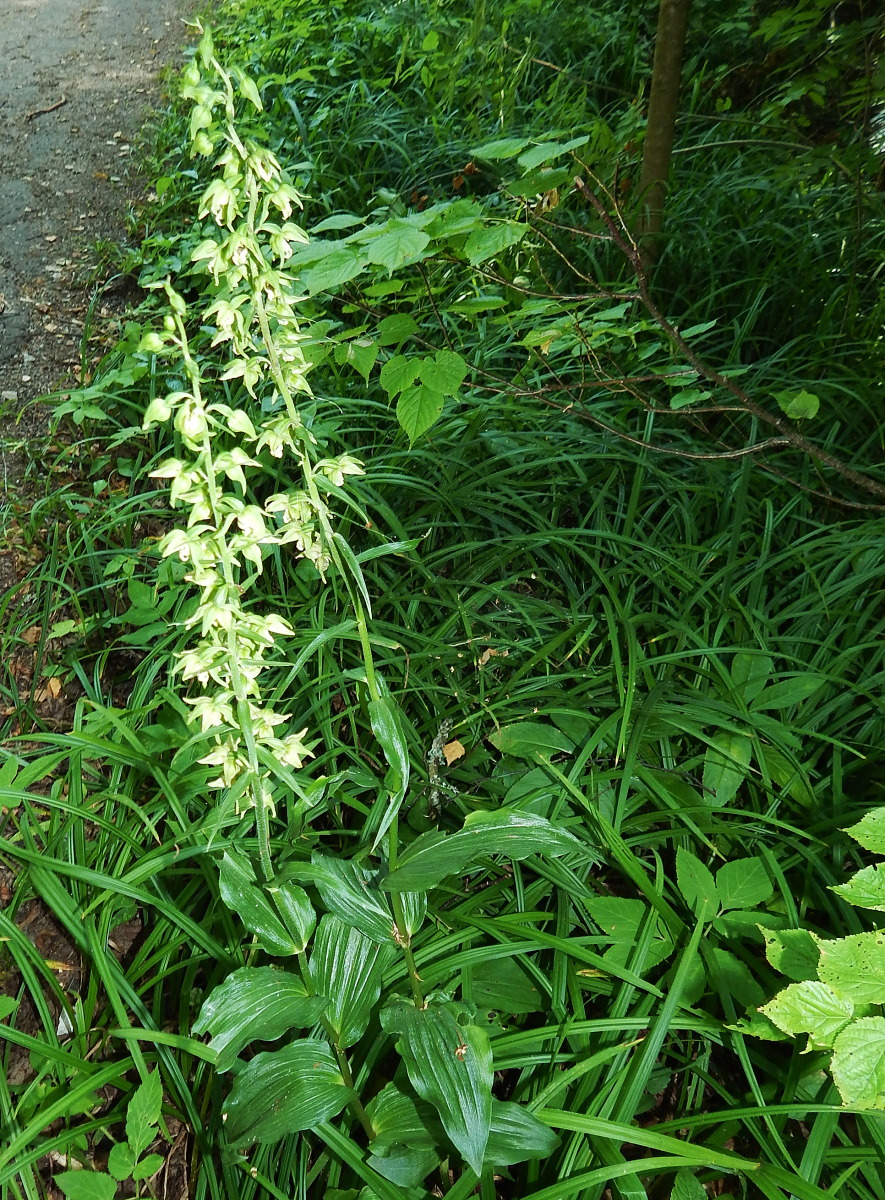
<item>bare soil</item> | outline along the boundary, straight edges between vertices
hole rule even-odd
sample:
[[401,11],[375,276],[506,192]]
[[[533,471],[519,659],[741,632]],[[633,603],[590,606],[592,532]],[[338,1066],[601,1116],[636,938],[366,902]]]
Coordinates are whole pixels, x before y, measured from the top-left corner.
[[96,290],[96,244],[125,241],[127,209],[137,182],[132,173],[133,146],[149,113],[162,100],[161,69],[176,63],[190,35],[183,19],[196,11],[196,0],[2,0],[0,27],[0,297],[0,497],[13,498],[26,460],[39,456],[40,438],[46,431],[46,410],[32,403],[37,397],[79,381],[84,327],[91,329],[92,316],[107,317],[114,306],[114,294]]

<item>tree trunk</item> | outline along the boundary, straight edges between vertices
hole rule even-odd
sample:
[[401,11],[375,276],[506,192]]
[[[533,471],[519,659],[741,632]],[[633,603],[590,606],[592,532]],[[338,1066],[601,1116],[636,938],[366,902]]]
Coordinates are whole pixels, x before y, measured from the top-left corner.
[[649,266],[656,260],[658,249],[657,240],[663,226],[664,204],[671,159],[681,80],[682,60],[691,0],[660,0],[646,134],[644,142],[642,167],[638,193],[642,207],[637,220],[635,232],[640,248],[644,265]]

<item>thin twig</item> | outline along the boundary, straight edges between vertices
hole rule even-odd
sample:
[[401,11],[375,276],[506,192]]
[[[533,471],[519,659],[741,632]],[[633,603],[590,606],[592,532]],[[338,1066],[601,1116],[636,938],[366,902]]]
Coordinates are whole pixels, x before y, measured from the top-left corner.
[[699,375],[731,393],[749,413],[778,432],[780,441],[830,467],[844,478],[863,490],[879,497],[885,497],[885,485],[857,471],[792,428],[785,421],[761,406],[732,381],[711,367],[694,352],[679,332],[665,317],[650,296],[647,275],[641,262],[639,249],[629,234],[619,229],[602,203],[580,177],[575,177],[574,184],[579,193],[591,204],[607,227],[615,243],[631,263],[637,282],[637,290],[640,300],[650,315]]
[[31,112],[26,115],[26,120],[31,120],[38,116],[52,112],[58,109],[67,103],[67,96],[62,96],[60,100],[45,108],[38,109]]

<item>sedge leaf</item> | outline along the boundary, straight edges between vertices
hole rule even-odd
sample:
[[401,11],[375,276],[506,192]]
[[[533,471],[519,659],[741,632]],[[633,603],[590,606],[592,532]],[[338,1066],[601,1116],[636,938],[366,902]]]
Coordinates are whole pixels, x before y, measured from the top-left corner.
[[334,916],[327,914],[321,919],[315,935],[310,958],[310,968],[315,990],[328,999],[325,1020],[334,1033],[336,1044],[344,1050],[358,1041],[365,1031],[380,995],[382,971],[392,958],[393,945],[389,950]]

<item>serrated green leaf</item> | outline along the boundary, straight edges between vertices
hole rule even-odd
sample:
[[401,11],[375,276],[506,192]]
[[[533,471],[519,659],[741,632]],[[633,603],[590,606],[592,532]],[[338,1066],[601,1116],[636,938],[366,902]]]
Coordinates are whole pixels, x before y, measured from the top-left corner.
[[831,1048],[839,1032],[850,1022],[855,1014],[855,1008],[851,1001],[820,981],[808,980],[791,984],[759,1010],[779,1028],[793,1037],[803,1034],[811,1035],[811,1044],[816,1048]]
[[385,346],[399,344],[418,330],[418,322],[408,314],[393,314],[383,319],[378,325],[377,329],[378,341],[380,345]]
[[851,1000],[856,1005],[882,1003],[885,992],[885,930],[847,936],[839,939],[819,942],[820,960],[818,966],[818,976],[821,981],[830,985],[834,990]]
[[334,361],[339,365],[350,364],[367,383],[379,351],[379,345],[371,339],[361,337],[340,343],[335,347]]
[[139,1160],[132,1169],[131,1178],[135,1181],[141,1181],[149,1179],[159,1171],[164,1165],[166,1161],[162,1155],[158,1154],[150,1154]]
[[705,755],[703,778],[705,797],[708,803],[714,802],[717,807],[723,807],[731,803],[740,785],[745,779],[751,756],[751,739],[747,736],[726,730],[720,730],[713,734]]
[[411,263],[421,258],[431,239],[424,231],[403,219],[396,218],[389,222],[384,232],[370,240],[362,241],[362,252],[369,262],[394,270],[407,263]]
[[529,812],[499,810],[494,812],[477,811],[468,816],[461,831],[449,836],[434,831],[420,836],[401,855],[397,868],[387,877],[382,886],[391,891],[424,891],[451,875],[460,873],[479,857],[492,854],[500,854],[518,861],[537,853],[555,856],[582,849],[581,843],[570,834],[558,828],[545,819]]
[[344,1050],[358,1041],[365,1031],[380,995],[382,971],[391,959],[393,948],[383,947],[337,917],[326,914],[317,927],[310,958],[311,975],[316,992],[326,997],[328,1002],[324,1018],[333,1031],[337,1045]]
[[472,156],[490,161],[515,157],[530,143],[528,138],[511,138],[497,139],[484,143],[470,152]]
[[396,406],[396,415],[398,422],[407,435],[411,445],[437,422],[443,411],[444,405],[444,396],[422,384],[410,387],[402,391]]
[[809,931],[803,929],[787,930],[769,930],[761,929],[765,941],[766,957],[771,965],[789,978],[798,981],[812,980],[817,978],[817,972],[820,955],[819,943]]
[[877,864],[863,869],[856,873],[846,884],[834,886],[830,889],[852,905],[877,911],[885,911],[885,864]]
[[437,352],[433,359],[424,358],[419,371],[419,378],[426,387],[448,396],[455,396],[467,373],[468,368],[464,359],[457,353],[445,349]]
[[53,1177],[56,1184],[69,1200],[114,1200],[117,1190],[117,1183],[111,1176],[101,1173],[81,1170],[65,1172]]
[[108,1171],[116,1181],[122,1181],[130,1178],[138,1158],[127,1142],[120,1142],[113,1145],[108,1155],[107,1164]]
[[708,1193],[692,1171],[683,1169],[677,1172],[670,1195],[670,1200],[708,1200]]
[[761,691],[770,675],[773,667],[772,659],[765,655],[746,652],[741,652],[734,655],[731,666],[731,675],[736,687],[740,690],[745,701],[749,704]]
[[316,293],[336,288],[351,280],[363,270],[366,262],[365,256],[355,247],[343,246],[330,252],[317,263],[301,272],[300,281],[310,294]]
[[326,218],[310,229],[311,236],[331,230],[339,230],[365,224],[365,218],[349,214],[336,214]]
[[498,254],[505,249],[518,243],[524,236],[527,231],[527,226],[511,221],[505,221],[473,231],[466,240],[464,251],[471,266],[477,266]]
[[155,1138],[162,1107],[163,1090],[161,1077],[159,1071],[155,1070],[138,1087],[129,1102],[127,1110],[126,1125],[126,1138],[133,1152],[137,1158]]
[[713,875],[709,870],[695,855],[679,846],[676,855],[677,884],[681,894],[688,905],[699,918],[707,920],[712,919],[719,907],[719,899]]
[[844,1104],[863,1109],[885,1109],[885,1018],[873,1016],[859,1019],[842,1031],[836,1039],[832,1063],[833,1078]]
[[234,972],[205,999],[193,1028],[194,1035],[212,1034],[211,1047],[217,1054],[216,1070],[224,1072],[232,1068],[240,1051],[252,1041],[272,1042],[294,1029],[308,1028],[318,1020],[326,1005],[324,996],[309,996],[303,983],[291,973],[270,967],[247,968]]
[[417,377],[422,364],[424,360],[420,358],[407,358],[401,355],[396,355],[385,363],[381,369],[380,380],[382,386],[391,398],[411,385]]
[[555,141],[546,142],[531,147],[519,156],[518,161],[526,170],[531,170],[549,161],[584,145],[589,141],[589,135],[583,135],[564,143]]
[[864,848],[873,853],[885,854],[885,807],[880,807],[866,813],[859,822],[844,830]]
[[434,1106],[448,1136],[477,1175],[481,1174],[491,1126],[493,1066],[488,1034],[484,1029],[469,1023],[459,1024],[448,1007],[430,1003],[420,1010],[403,1003],[382,1010],[382,1024],[388,1032],[398,1034],[397,1049],[402,1057],[411,1083],[418,1095]]
[[757,980],[743,961],[722,947],[716,946],[708,953],[712,968],[713,982],[717,988],[728,992],[739,1007],[754,1007],[762,1003],[765,993]]
[[815,394],[803,389],[796,391],[784,391],[774,394],[780,408],[791,419],[806,419],[815,417],[819,411],[820,403],[819,397]]
[[764,902],[771,896],[774,889],[763,861],[755,856],[733,860],[723,865],[716,874],[716,886],[721,909],[751,909]]
[[236,1146],[254,1143],[272,1143],[289,1134],[306,1130],[337,1115],[354,1096],[353,1091],[345,1085],[332,1051],[325,1041],[318,1039],[302,1039],[277,1052],[259,1054],[248,1063],[236,1078],[230,1095],[225,1103],[226,1123],[225,1130],[228,1141]]
[[810,673],[802,673],[780,681],[764,688],[755,698],[750,705],[751,711],[781,710],[793,707],[816,693],[826,681],[825,677]]
[[488,740],[499,752],[536,762],[547,762],[555,753],[573,753],[575,748],[574,743],[564,732],[552,725],[548,725],[540,722],[520,721],[500,728],[488,736]]
[[585,906],[592,919],[600,928],[605,935],[617,943],[633,944],[639,929],[647,915],[648,907],[643,901],[630,898],[599,896],[585,902]]
[[247,859],[235,852],[226,851],[223,857],[219,874],[219,889],[222,900],[231,911],[235,912],[248,930],[255,934],[263,948],[272,955],[287,956],[298,952],[298,948],[263,892],[254,882],[254,873]]

